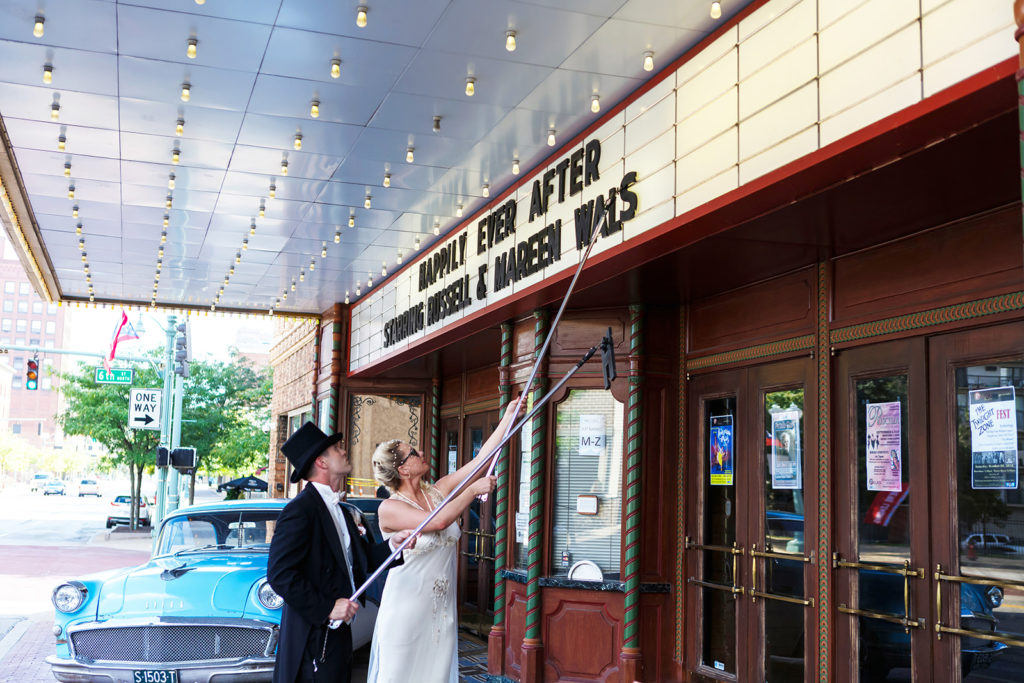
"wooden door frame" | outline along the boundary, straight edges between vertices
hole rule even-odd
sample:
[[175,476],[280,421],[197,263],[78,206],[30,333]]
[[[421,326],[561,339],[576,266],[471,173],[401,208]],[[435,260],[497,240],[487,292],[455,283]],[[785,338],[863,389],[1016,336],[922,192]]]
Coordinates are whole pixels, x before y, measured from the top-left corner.
[[[460,420],[459,445],[457,466],[461,467],[472,459],[471,445],[468,435],[470,429],[481,425],[483,432],[483,444],[500,420],[499,410],[486,411],[464,414]],[[492,561],[489,570],[485,569],[479,561],[477,567],[477,580],[476,611],[487,625],[493,624],[493,609],[494,593],[493,586],[494,570]],[[469,575],[469,558],[463,554],[469,543],[468,535],[464,531],[470,528],[470,509],[466,508],[461,518],[462,535],[458,544],[458,598],[460,615],[463,610],[472,608],[466,603]],[[481,503],[479,518],[480,529],[484,530],[485,506],[492,508],[496,503],[495,496],[491,495],[486,503]],[[494,523],[496,529],[498,522],[495,518]],[[480,577],[485,577],[485,581],[481,582]],[[484,585],[490,586],[485,590]]]
[[[908,439],[908,481],[927,483],[929,471],[929,445],[926,436],[928,398],[926,344],[926,337],[913,337],[844,350],[838,353],[834,367],[833,398],[836,408],[833,420],[836,435],[833,459],[833,549],[848,560],[855,559],[855,542],[858,525],[855,487],[858,481],[856,384],[857,380],[907,374],[907,404],[906,412]],[[913,568],[925,568],[925,579],[911,580],[911,616],[926,618],[925,629],[911,629],[911,651],[915,680],[931,680],[932,671],[931,632],[933,624],[930,613],[933,596],[928,566],[930,533],[914,526],[924,524],[929,527],[931,496],[927,486],[922,486],[911,498],[910,552]],[[859,653],[856,640],[855,616],[834,611],[832,617],[834,624],[835,677],[839,682],[856,680]],[[855,570],[834,570],[833,604],[860,605],[856,598]]]

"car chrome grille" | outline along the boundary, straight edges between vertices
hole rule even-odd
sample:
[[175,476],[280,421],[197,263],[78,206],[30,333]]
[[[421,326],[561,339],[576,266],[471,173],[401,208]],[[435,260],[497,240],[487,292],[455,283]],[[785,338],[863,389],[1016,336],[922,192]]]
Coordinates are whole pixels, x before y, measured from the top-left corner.
[[91,629],[70,633],[75,656],[95,660],[158,663],[242,658],[265,656],[271,631],[266,629],[209,625],[180,625],[174,624]]

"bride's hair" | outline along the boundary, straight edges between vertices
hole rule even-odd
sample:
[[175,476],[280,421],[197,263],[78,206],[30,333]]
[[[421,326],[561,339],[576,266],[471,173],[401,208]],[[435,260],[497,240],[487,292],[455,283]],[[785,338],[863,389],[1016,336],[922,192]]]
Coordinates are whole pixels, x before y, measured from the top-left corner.
[[401,477],[398,471],[398,464],[401,459],[397,451],[401,440],[395,439],[382,442],[378,444],[372,456],[372,462],[375,481],[384,486],[392,493],[400,487]]

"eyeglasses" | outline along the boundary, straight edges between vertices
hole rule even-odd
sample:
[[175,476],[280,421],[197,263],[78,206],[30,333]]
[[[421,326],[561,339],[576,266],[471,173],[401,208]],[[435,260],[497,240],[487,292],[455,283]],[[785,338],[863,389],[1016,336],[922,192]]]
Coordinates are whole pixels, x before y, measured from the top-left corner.
[[406,456],[406,457],[399,462],[395,467],[399,467],[405,463],[409,458],[414,457],[418,457],[422,458],[422,457],[415,448],[410,448],[410,452]]
[[397,449],[401,441],[399,440],[393,440],[387,445],[387,450],[392,456],[395,462],[395,467],[397,468],[401,466],[410,458],[414,456],[418,457],[422,457],[415,448],[410,447],[410,451],[404,458],[399,461],[399,454]]

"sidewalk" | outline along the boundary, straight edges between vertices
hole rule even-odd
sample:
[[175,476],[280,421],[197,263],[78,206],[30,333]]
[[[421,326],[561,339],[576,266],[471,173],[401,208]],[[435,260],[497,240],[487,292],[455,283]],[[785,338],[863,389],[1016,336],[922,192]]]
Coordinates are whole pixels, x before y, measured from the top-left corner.
[[117,526],[112,529],[97,533],[89,540],[88,545],[93,546],[100,545],[113,548],[151,552],[154,539],[151,530],[147,527],[132,531],[126,526]]

